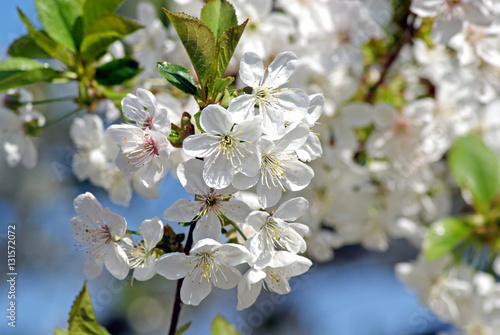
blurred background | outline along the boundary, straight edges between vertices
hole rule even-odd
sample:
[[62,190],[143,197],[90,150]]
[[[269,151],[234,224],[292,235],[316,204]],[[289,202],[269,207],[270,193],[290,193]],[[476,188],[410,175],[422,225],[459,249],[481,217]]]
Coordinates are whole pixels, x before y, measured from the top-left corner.
[[[85,252],[75,246],[68,220],[75,215],[72,202],[78,194],[89,191],[93,193],[103,205],[126,217],[129,228],[136,231],[143,220],[162,215],[163,211],[181,197],[188,196],[176,179],[169,175],[159,189],[160,197],[155,200],[147,200],[135,194],[128,208],[111,203],[106,192],[87,183],[78,183],[71,170],[71,158],[74,151],[67,131],[72,120],[68,119],[53,126],[38,139],[39,163],[35,171],[20,167],[12,169],[0,158],[0,223],[1,275],[4,279],[7,273],[6,251],[7,225],[16,225],[16,259],[17,273],[16,292],[17,320],[15,329],[7,326],[8,289],[6,279],[0,281],[0,309],[3,315],[0,319],[0,334],[53,334],[55,327],[65,328],[72,303],[84,284],[83,264]],[[335,251],[335,256],[332,262],[313,265],[310,271],[292,281],[292,293],[282,296],[263,292],[254,306],[244,311],[236,311],[236,290],[216,290],[197,307],[184,306],[181,313],[180,325],[192,320],[192,325],[186,334],[209,334],[211,323],[216,314],[221,314],[244,334],[300,334],[371,335],[431,335],[448,328],[428,310],[420,306],[414,293],[407,291],[394,275],[393,264],[414,259],[418,251],[403,241],[395,241],[388,251],[381,253],[369,252],[359,247],[345,247]],[[132,286],[130,277],[120,282],[105,271],[96,279],[89,281],[89,288],[98,321],[112,334],[165,334],[169,326],[175,283],[158,276],[147,282],[134,281]],[[0,18],[0,58],[5,56],[9,43],[27,32],[17,14],[16,6],[20,7],[34,23],[38,22],[33,0],[13,0],[3,2]],[[64,96],[75,87],[46,84],[30,88],[35,98],[47,96]],[[49,117],[74,109],[71,102],[59,102],[34,108]],[[123,15],[134,17],[138,0],[127,0],[119,10]],[[174,226],[176,232],[182,232],[185,228]],[[155,0],[159,10],[162,2]]]

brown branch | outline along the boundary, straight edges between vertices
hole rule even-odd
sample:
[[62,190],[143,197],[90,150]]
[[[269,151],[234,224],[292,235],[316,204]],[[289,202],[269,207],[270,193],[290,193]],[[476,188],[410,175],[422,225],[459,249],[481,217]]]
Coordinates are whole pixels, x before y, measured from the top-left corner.
[[409,13],[406,18],[410,20],[409,21],[405,28],[404,36],[403,37],[396,46],[392,52],[385,60],[381,74],[379,80],[370,88],[365,96],[365,101],[372,104],[375,97],[378,89],[385,81],[389,71],[391,67],[398,57],[402,49],[406,44],[410,43],[416,31],[414,26],[416,17],[416,15]]
[[[184,280],[184,278],[177,280],[176,292],[173,309],[170,328],[168,335],[175,335],[182,305],[182,301],[180,295],[181,288]],[[191,249],[193,242],[193,233],[196,223],[195,221],[190,227],[189,233],[187,239],[184,249],[184,254],[188,255]]]

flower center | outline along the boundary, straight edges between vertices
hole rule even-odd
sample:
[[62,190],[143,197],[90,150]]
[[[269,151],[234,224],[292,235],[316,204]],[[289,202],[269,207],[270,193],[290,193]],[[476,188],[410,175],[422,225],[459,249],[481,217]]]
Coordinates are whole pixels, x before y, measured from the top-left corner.
[[154,117],[147,117],[145,121],[143,123],[143,130],[148,129],[146,128],[152,129],[154,122],[156,118]]

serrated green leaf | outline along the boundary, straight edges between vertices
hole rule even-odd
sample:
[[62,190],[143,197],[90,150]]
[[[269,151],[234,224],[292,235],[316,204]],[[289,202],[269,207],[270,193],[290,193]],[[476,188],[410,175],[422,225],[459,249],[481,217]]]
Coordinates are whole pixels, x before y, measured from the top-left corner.
[[227,321],[224,317],[219,314],[215,318],[212,323],[212,328],[211,326],[212,334],[213,335],[241,335],[239,331]]
[[135,76],[140,72],[139,63],[133,59],[129,58],[123,58],[111,61],[103,65],[96,69],[95,78],[98,83],[105,86],[111,86],[121,84],[126,81],[131,79]]
[[500,168],[498,158],[494,152],[485,145],[481,138],[475,135],[467,135],[457,139],[449,152],[447,161],[453,176],[461,188],[469,190],[473,197],[476,210],[481,212],[488,209],[491,202],[499,191],[500,183]]
[[71,309],[69,321],[69,334],[102,335],[106,335],[110,334],[105,329],[97,323],[88,290],[87,282],[85,282],[84,286],[77,298],[75,300]]
[[200,18],[211,30],[213,32],[215,40],[218,40],[225,31],[234,26],[238,26],[238,23],[235,11],[233,7],[230,3],[225,0],[211,0],[202,9]]
[[63,329],[56,327],[54,334],[55,335],[69,335],[69,334],[68,330]]
[[22,57],[36,59],[48,59],[53,58],[41,48],[38,45],[30,35],[24,35],[15,40],[9,47],[7,53],[12,57]]
[[432,223],[428,230],[423,242],[423,253],[428,260],[436,260],[442,257],[451,251],[471,233],[473,227],[463,220],[453,217],[447,217]]
[[213,64],[216,57],[216,44],[214,36],[211,30],[206,24],[199,20],[183,13],[175,13],[164,9],[165,12],[178,34],[185,48],[197,74],[203,90],[205,85],[212,76],[214,67]]
[[175,335],[181,335],[187,331],[191,324],[191,321],[188,322],[182,326],[177,329],[175,333]]
[[83,16],[84,26],[86,29],[90,28],[96,19],[103,15],[115,12],[120,6],[124,0],[86,0],[83,6]]
[[194,78],[189,71],[185,68],[179,65],[166,62],[157,62],[157,68],[158,72],[169,82],[174,86],[178,88],[184,92],[192,95],[196,95],[197,91],[196,83]]
[[57,42],[66,46],[73,51],[77,50],[79,43],[78,39],[80,38],[83,30],[83,24],[81,20],[77,20],[82,16],[82,0],[35,0],[35,5],[41,22],[48,35]]
[[142,27],[140,24],[116,14],[106,14],[96,19],[83,40],[80,50],[85,60],[93,60],[103,54],[111,44],[134,32]]
[[9,89],[45,81],[48,81],[59,76],[59,72],[51,68],[46,65],[27,58],[13,58],[0,63],[0,91],[5,91]]
[[223,76],[226,69],[237,45],[246,26],[248,19],[240,25],[232,27],[227,30],[222,34],[217,43],[217,62],[214,62],[214,78],[218,78]]
[[73,56],[70,51],[64,45],[60,44],[52,39],[44,32],[37,30],[32,24],[23,12],[18,8],[18,12],[21,19],[24,23],[28,30],[30,35],[37,45],[54,58],[58,59],[64,63],[71,66],[73,63]]

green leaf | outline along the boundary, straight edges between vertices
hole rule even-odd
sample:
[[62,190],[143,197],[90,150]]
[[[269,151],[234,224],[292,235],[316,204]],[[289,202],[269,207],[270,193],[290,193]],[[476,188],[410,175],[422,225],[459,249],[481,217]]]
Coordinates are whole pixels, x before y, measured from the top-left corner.
[[56,41],[66,46],[73,51],[76,51],[79,43],[75,43],[81,36],[83,27],[81,19],[77,20],[82,17],[82,5],[81,0],[35,0],[35,5],[41,22],[49,36]]
[[81,48],[81,52],[84,58],[88,60],[93,60],[103,54],[112,43],[123,38],[141,28],[142,26],[135,22],[115,14],[108,14],[100,17],[95,21],[85,37],[82,42]]
[[226,69],[237,45],[246,26],[248,19],[240,25],[232,27],[225,31],[219,39],[217,43],[217,63],[214,62],[215,67],[214,72],[214,77],[218,78],[223,76]]
[[5,91],[9,89],[24,86],[35,83],[46,81],[50,81],[59,76],[59,72],[51,68],[46,65],[27,58],[13,58],[0,63],[0,91]]
[[110,87],[105,87],[103,91],[104,96],[112,101],[115,105],[121,112],[122,109],[121,102],[125,97],[127,93],[126,91],[117,91],[113,89]]
[[68,65],[72,65],[74,63],[73,56],[69,50],[63,45],[58,43],[52,39],[44,32],[37,30],[32,24],[23,12],[18,8],[18,12],[21,19],[24,23],[28,30],[30,35],[37,45],[50,55]]
[[219,314],[215,318],[212,323],[212,335],[241,335],[239,331],[236,330],[224,317]]
[[74,302],[70,313],[69,324],[69,334],[101,335],[105,335],[109,334],[106,329],[98,325],[94,312],[88,290],[87,282],[85,282],[84,287]]
[[83,16],[84,26],[86,29],[90,28],[96,19],[103,15],[115,12],[118,8],[123,2],[125,0],[85,0],[83,7]]
[[158,62],[157,65],[157,69],[160,74],[169,82],[174,86],[178,88],[182,91],[189,94],[193,95],[197,95],[197,88],[196,83],[194,78],[189,71],[185,68],[179,65],[166,62]]
[[99,17],[92,25],[87,31],[88,34],[95,34],[107,31],[112,31],[118,33],[124,37],[134,32],[143,27],[142,25],[134,21],[124,17],[117,14],[110,13]]
[[103,65],[96,69],[95,78],[98,83],[102,85],[107,86],[117,85],[131,79],[135,76],[140,72],[139,63],[133,59],[129,58],[124,58],[111,61]]
[[237,89],[235,90],[228,90],[226,89],[225,88],[223,97],[220,103],[222,107],[227,108],[228,108],[230,101],[234,98],[240,95]]
[[7,52],[11,57],[22,57],[36,59],[48,59],[53,58],[38,45],[33,38],[29,35],[24,35],[14,41],[10,46]]
[[234,26],[238,25],[236,14],[234,9],[232,5],[225,0],[211,0],[204,6],[201,12],[201,20],[210,28],[214,35],[215,40],[218,40],[225,31]]
[[188,322],[182,326],[177,329],[175,333],[175,335],[181,335],[187,331],[191,324],[191,321]]
[[56,327],[54,334],[55,335],[69,335],[69,334],[68,330],[66,330]]
[[480,137],[473,135],[469,135],[458,138],[450,150],[448,157],[448,164],[453,176],[461,188],[464,188],[470,191],[473,197],[476,210],[481,212],[488,209],[491,202],[499,191],[500,183],[500,168],[498,158],[495,153],[484,144]]
[[212,64],[216,58],[216,44],[214,36],[211,30],[206,24],[199,20],[183,13],[175,13],[164,9],[165,12],[178,34],[185,48],[197,74],[203,91],[206,89],[204,87],[210,78],[212,78],[213,68]]
[[472,232],[473,227],[463,220],[453,217],[447,217],[432,223],[428,230],[423,242],[423,252],[428,260],[437,260],[450,252]]

